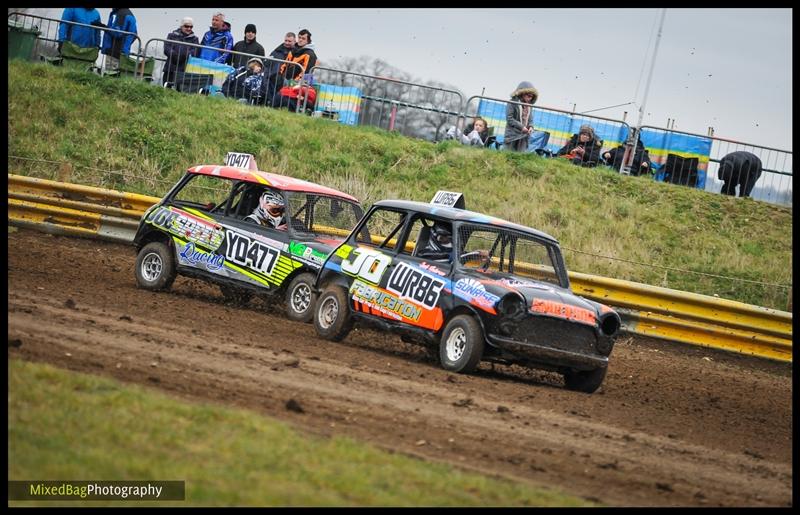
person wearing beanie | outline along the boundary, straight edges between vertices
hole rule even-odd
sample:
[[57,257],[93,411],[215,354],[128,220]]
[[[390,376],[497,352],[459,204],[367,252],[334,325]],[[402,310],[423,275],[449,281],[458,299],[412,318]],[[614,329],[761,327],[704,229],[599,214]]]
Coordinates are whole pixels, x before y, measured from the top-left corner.
[[207,60],[225,64],[230,62],[231,54],[224,50],[232,50],[233,46],[233,37],[229,29],[231,24],[227,24],[227,30],[224,13],[218,12],[213,15],[210,29],[204,34],[201,45],[212,48],[204,48],[200,50],[198,57]]
[[251,23],[245,26],[244,35],[244,39],[236,43],[233,48],[233,52],[239,52],[250,55],[243,55],[233,54],[232,63],[233,67],[238,68],[245,65],[253,55],[265,56],[265,49],[256,40],[256,26]]
[[573,135],[564,147],[557,152],[556,156],[563,156],[568,159],[574,164],[585,167],[594,167],[599,163],[601,154],[602,140],[598,139],[592,127],[588,123],[580,126],[579,133]]
[[529,81],[522,81],[511,95],[511,102],[507,103],[506,114],[506,125],[503,144],[503,148],[513,151],[526,151],[528,147],[529,139],[533,129],[531,122],[532,116],[532,106],[538,98],[538,91]]
[[183,74],[189,56],[196,57],[199,52],[199,48],[186,45],[171,43],[173,41],[183,43],[199,44],[199,40],[193,31],[194,23],[192,17],[184,17],[181,21],[179,27],[167,35],[167,42],[164,43],[164,48],[163,52],[167,56],[167,60],[163,68],[162,81],[162,85],[176,83],[179,76]]

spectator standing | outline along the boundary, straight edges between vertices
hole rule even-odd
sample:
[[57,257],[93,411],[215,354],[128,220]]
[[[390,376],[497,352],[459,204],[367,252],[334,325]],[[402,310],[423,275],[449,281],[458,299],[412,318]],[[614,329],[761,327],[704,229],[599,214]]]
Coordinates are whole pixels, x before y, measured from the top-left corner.
[[[222,50],[232,50],[233,46],[233,37],[230,31],[225,29],[225,16],[223,12],[218,12],[213,15],[210,28],[204,35],[202,39],[201,45],[214,48],[205,48],[201,49],[198,55],[199,58],[223,64],[226,64],[230,59],[231,54]],[[230,27],[230,23],[226,26]]]
[[303,72],[299,66],[292,66],[285,63],[280,67],[280,74],[287,79],[301,80],[303,73],[308,73],[316,64],[317,58],[314,46],[311,39],[311,34],[306,28],[299,31],[297,38],[297,43],[287,55],[285,60],[294,62],[304,67],[305,72]]
[[518,102],[530,105],[522,105],[511,103],[507,103],[506,114],[506,125],[503,144],[505,148],[514,151],[526,151],[528,146],[529,137],[533,130],[532,124],[530,123],[532,106],[538,98],[538,91],[529,81],[522,81],[511,95],[512,102]]
[[[232,50],[238,52],[261,56],[265,56],[265,49],[256,40],[256,26],[253,24],[247,24],[244,31],[244,39],[236,43]],[[239,68],[246,65],[250,58],[250,56],[239,55],[233,54],[232,61],[232,66]]]
[[279,45],[271,52],[270,57],[281,60],[285,60],[294,47],[296,42],[296,37],[295,33],[291,32],[287,32],[284,39],[283,43]]
[[[651,170],[651,161],[648,153],[637,133],[637,138],[633,158],[631,162],[630,171],[631,175],[637,176],[642,175],[649,175]],[[624,156],[625,150],[625,145],[621,145],[613,149],[604,153],[603,156],[607,165],[620,171]]]
[[762,174],[762,163],[759,157],[749,152],[743,151],[735,151],[724,156],[720,161],[718,171],[718,179],[723,181],[721,193],[728,195],[736,196],[736,186],[739,186],[739,197],[749,197],[755,184]]
[[200,48],[171,43],[168,41],[173,41],[185,43],[199,44],[199,40],[193,31],[193,19],[189,17],[184,17],[179,27],[167,35],[167,41],[164,45],[164,54],[168,57],[163,69],[162,84],[171,83],[176,82],[177,75],[184,72],[186,65],[189,56],[197,56]]
[[602,142],[597,139],[593,129],[590,125],[586,124],[581,126],[578,133],[573,135],[564,147],[557,152],[557,156],[564,156],[569,159],[574,164],[585,167],[593,167],[597,165],[600,160]]
[[[101,44],[101,38],[100,31],[97,29],[75,25],[67,23],[59,23],[58,46],[60,52],[63,41],[69,41],[80,47],[87,48],[93,47],[100,48]],[[100,14],[95,8],[65,8],[60,19],[65,22],[71,22],[103,27]]]
[[108,18],[107,27],[108,30],[104,31],[101,53],[105,55],[104,68],[107,71],[119,70],[119,60],[121,55],[129,55],[131,46],[134,39],[133,35],[124,34],[115,31],[129,32],[137,34],[137,26],[135,17],[129,8],[112,8]]

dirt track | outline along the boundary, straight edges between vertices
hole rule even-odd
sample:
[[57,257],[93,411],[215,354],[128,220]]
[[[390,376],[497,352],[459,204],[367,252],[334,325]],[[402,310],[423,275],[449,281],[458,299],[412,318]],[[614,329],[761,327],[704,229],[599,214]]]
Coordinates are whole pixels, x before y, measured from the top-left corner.
[[[604,385],[593,396],[566,391],[556,374],[483,364],[473,376],[445,372],[423,348],[401,342],[397,337],[360,329],[338,344],[317,339],[312,326],[287,321],[280,310],[255,299],[243,309],[224,304],[217,287],[179,277],[169,293],[153,293],[137,289],[133,275],[134,247],[22,230],[9,234],[8,279],[9,358],[22,358],[142,384],[183,397],[246,407],[317,434],[346,434],[388,449],[562,490],[609,505],[790,506],[792,502],[792,374],[791,365],[650,340],[622,338],[616,347]],[[302,413],[285,408],[290,398],[302,406]]]

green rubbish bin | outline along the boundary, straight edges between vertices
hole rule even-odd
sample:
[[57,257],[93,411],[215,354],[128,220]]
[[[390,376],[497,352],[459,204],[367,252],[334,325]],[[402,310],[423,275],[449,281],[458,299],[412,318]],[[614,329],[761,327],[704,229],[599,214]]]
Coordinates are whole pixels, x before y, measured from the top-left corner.
[[41,33],[37,26],[29,27],[24,27],[22,23],[8,19],[8,59],[18,59],[31,60],[33,57],[33,52],[36,41]]

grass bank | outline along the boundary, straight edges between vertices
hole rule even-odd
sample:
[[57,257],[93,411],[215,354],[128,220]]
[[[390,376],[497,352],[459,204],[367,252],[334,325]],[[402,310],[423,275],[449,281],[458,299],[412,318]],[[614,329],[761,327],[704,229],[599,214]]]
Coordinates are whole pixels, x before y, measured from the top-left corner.
[[56,505],[289,506],[588,506],[587,502],[571,496],[510,481],[491,478],[392,453],[344,437],[324,438],[305,435],[281,423],[245,410],[182,402],[146,388],[105,378],[62,370],[51,366],[12,359],[8,363],[8,476],[10,480],[185,480],[186,501],[144,501],[10,501],[9,506]]
[[75,181],[160,196],[190,165],[221,162],[229,150],[255,154],[259,167],[333,186],[359,197],[366,206],[384,197],[427,201],[440,189],[464,191],[468,207],[545,231],[561,241],[570,270],[636,281],[786,310],[792,279],[792,209],[746,199],[739,199],[635,177],[622,176],[606,168],[582,169],[558,160],[465,147],[453,142],[434,144],[367,127],[351,127],[278,110],[241,105],[229,99],[187,95],[130,80],[110,79],[38,64],[8,62],[9,155],[52,162],[9,159],[9,172],[54,177],[60,161],[75,165]]

